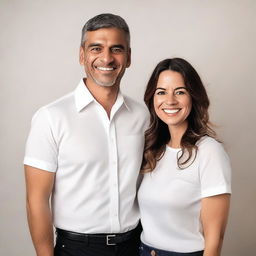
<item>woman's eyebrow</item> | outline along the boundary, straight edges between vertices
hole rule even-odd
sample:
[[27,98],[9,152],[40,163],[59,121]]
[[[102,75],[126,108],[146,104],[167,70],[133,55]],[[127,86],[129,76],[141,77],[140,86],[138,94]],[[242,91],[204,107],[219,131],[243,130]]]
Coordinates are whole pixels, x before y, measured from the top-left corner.
[[187,88],[183,86],[179,87],[178,87],[173,90],[175,91],[176,90],[183,89],[187,90]]
[[155,90],[155,91],[159,89],[162,90],[166,90],[166,89],[161,87],[157,87]]

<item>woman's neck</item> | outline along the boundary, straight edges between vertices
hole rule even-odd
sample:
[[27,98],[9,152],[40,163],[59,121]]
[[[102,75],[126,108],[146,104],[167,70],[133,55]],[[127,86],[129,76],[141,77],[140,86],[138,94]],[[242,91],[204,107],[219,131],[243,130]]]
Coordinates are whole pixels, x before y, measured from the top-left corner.
[[168,146],[172,147],[173,148],[180,148],[181,146],[181,139],[185,132],[186,132],[188,125],[187,121],[186,123],[185,121],[184,123],[178,126],[168,126],[170,134],[170,138],[171,138],[169,142],[168,141]]

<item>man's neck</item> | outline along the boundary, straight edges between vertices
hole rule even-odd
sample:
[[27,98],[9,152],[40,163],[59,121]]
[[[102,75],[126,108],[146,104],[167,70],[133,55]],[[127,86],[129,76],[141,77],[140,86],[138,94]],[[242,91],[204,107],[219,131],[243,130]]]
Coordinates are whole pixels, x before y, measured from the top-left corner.
[[87,82],[86,83],[86,79],[84,79],[84,82],[90,92],[99,104],[101,104],[103,108],[104,108],[108,115],[109,118],[112,107],[116,101],[119,90],[119,86],[112,86],[106,87],[108,86],[102,86],[93,84],[93,85]]

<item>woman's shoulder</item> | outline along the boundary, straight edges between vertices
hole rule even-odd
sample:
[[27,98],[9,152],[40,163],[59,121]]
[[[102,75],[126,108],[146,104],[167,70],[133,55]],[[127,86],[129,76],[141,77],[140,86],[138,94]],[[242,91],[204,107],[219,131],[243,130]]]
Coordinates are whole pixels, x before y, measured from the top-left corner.
[[210,145],[219,145],[223,144],[221,143],[214,138],[206,135],[204,136],[197,141],[196,145],[199,147]]
[[198,141],[196,145],[198,146],[198,152],[201,154],[209,154],[213,153],[215,154],[217,153],[221,153],[225,152],[224,148],[221,142],[217,141],[215,138],[208,136],[204,136]]

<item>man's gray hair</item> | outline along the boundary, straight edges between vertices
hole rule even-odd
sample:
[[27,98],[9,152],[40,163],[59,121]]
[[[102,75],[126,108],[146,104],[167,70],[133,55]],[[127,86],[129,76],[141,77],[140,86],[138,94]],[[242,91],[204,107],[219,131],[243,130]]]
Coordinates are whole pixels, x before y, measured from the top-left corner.
[[125,20],[121,17],[120,16],[109,13],[103,13],[92,18],[87,21],[82,30],[81,45],[82,46],[83,46],[85,41],[86,41],[86,32],[89,31],[94,31],[103,28],[116,28],[120,29],[124,31],[126,35],[128,47],[130,47],[130,33],[129,28]]

